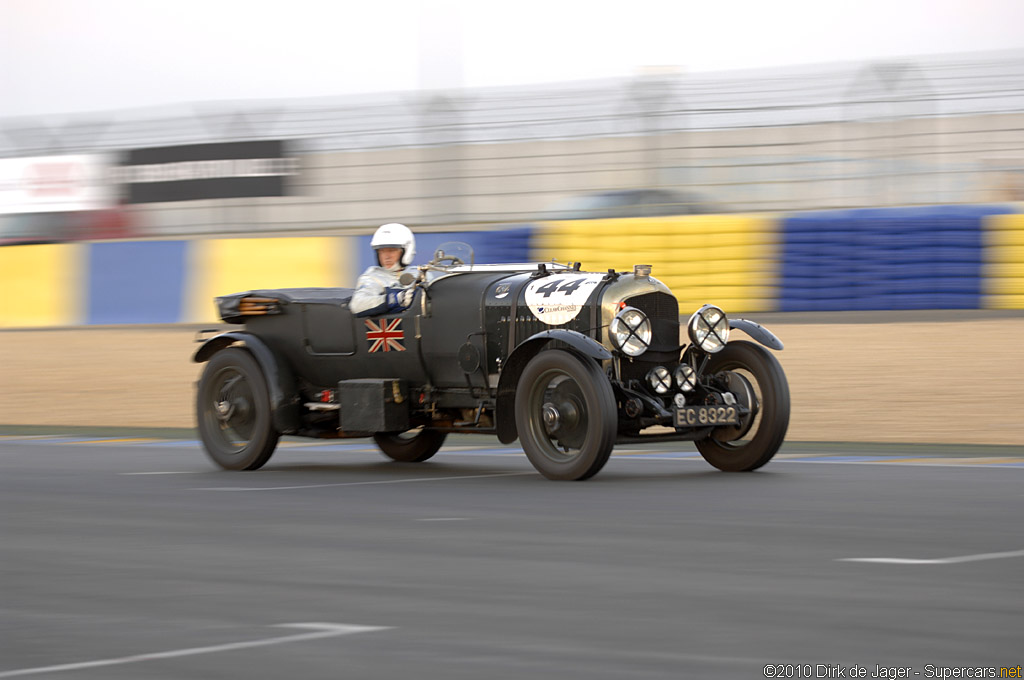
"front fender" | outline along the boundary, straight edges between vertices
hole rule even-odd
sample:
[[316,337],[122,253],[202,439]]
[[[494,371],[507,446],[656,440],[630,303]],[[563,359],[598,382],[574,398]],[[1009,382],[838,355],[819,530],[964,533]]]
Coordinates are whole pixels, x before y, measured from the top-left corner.
[[609,350],[593,339],[579,332],[566,329],[550,329],[531,336],[515,347],[503,365],[498,383],[495,409],[497,434],[500,442],[507,444],[515,441],[518,436],[515,423],[514,404],[515,393],[519,377],[528,362],[538,353],[551,345],[563,346],[584,358],[599,362],[613,358]]
[[780,351],[783,350],[784,346],[780,339],[766,328],[752,321],[744,319],[729,319],[730,328],[741,330],[745,332],[751,337],[763,345],[771,349]]
[[293,371],[285,362],[281,361],[265,342],[253,334],[242,331],[231,331],[207,339],[193,357],[193,361],[200,363],[206,362],[217,352],[228,347],[240,344],[254,356],[266,379],[273,423],[276,431],[286,434],[297,432],[300,427],[299,405],[300,401]]

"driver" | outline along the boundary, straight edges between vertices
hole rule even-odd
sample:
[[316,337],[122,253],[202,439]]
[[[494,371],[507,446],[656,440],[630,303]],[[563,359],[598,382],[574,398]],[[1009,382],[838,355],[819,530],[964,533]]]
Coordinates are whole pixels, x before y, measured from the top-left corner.
[[409,228],[404,225],[396,223],[389,223],[378,227],[371,240],[371,246],[376,253],[378,265],[369,267],[358,279],[357,288],[350,302],[350,308],[357,317],[400,312],[411,305],[415,290],[414,286],[401,287],[399,277],[405,267],[411,264],[415,255],[415,237]]

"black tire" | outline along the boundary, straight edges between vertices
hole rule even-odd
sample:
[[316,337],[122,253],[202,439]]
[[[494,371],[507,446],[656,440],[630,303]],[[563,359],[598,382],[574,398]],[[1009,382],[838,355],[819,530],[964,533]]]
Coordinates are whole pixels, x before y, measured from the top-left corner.
[[247,350],[239,348],[229,348],[216,353],[207,363],[200,380],[197,395],[197,418],[200,437],[208,456],[220,467],[230,470],[254,470],[260,468],[269,460],[281,435],[274,429],[266,380],[257,362]]
[[403,433],[377,433],[373,435],[373,439],[384,455],[393,460],[400,462],[423,462],[434,456],[442,446],[447,433],[429,429],[422,429],[417,431],[413,430]]
[[763,466],[773,457],[782,444],[788,427],[790,412],[790,398],[787,380],[780,364],[770,352],[759,345],[746,341],[733,341],[710,359],[704,372],[713,373],[728,371],[740,404],[751,408],[751,414],[738,428],[719,428],[711,437],[694,442],[696,447],[707,462],[722,471],[751,471]]
[[532,465],[546,478],[554,480],[585,480],[599,472],[608,460],[615,443],[617,422],[615,397],[608,379],[593,361],[580,358],[564,350],[547,350],[539,353],[529,362],[519,378],[515,399],[515,419],[521,444]]

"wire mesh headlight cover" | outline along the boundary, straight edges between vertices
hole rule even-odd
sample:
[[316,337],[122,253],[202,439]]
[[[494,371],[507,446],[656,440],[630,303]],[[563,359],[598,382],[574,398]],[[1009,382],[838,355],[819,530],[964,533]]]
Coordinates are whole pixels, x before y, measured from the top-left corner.
[[652,328],[650,320],[645,313],[635,307],[625,307],[619,311],[613,319],[609,328],[611,339],[616,348],[629,356],[634,357],[643,354],[649,347],[652,337]]
[[723,349],[728,342],[729,332],[729,322],[724,311],[713,305],[705,305],[692,315],[687,325],[689,338],[695,345],[705,352],[710,353],[715,353]]

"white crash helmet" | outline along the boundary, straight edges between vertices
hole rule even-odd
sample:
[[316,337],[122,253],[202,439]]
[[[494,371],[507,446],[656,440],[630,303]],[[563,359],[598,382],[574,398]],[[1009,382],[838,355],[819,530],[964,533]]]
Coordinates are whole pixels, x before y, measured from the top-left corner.
[[375,251],[380,248],[399,248],[403,250],[400,261],[403,266],[411,265],[415,255],[415,237],[409,228],[402,224],[396,223],[389,223],[378,227],[371,240],[371,246]]

